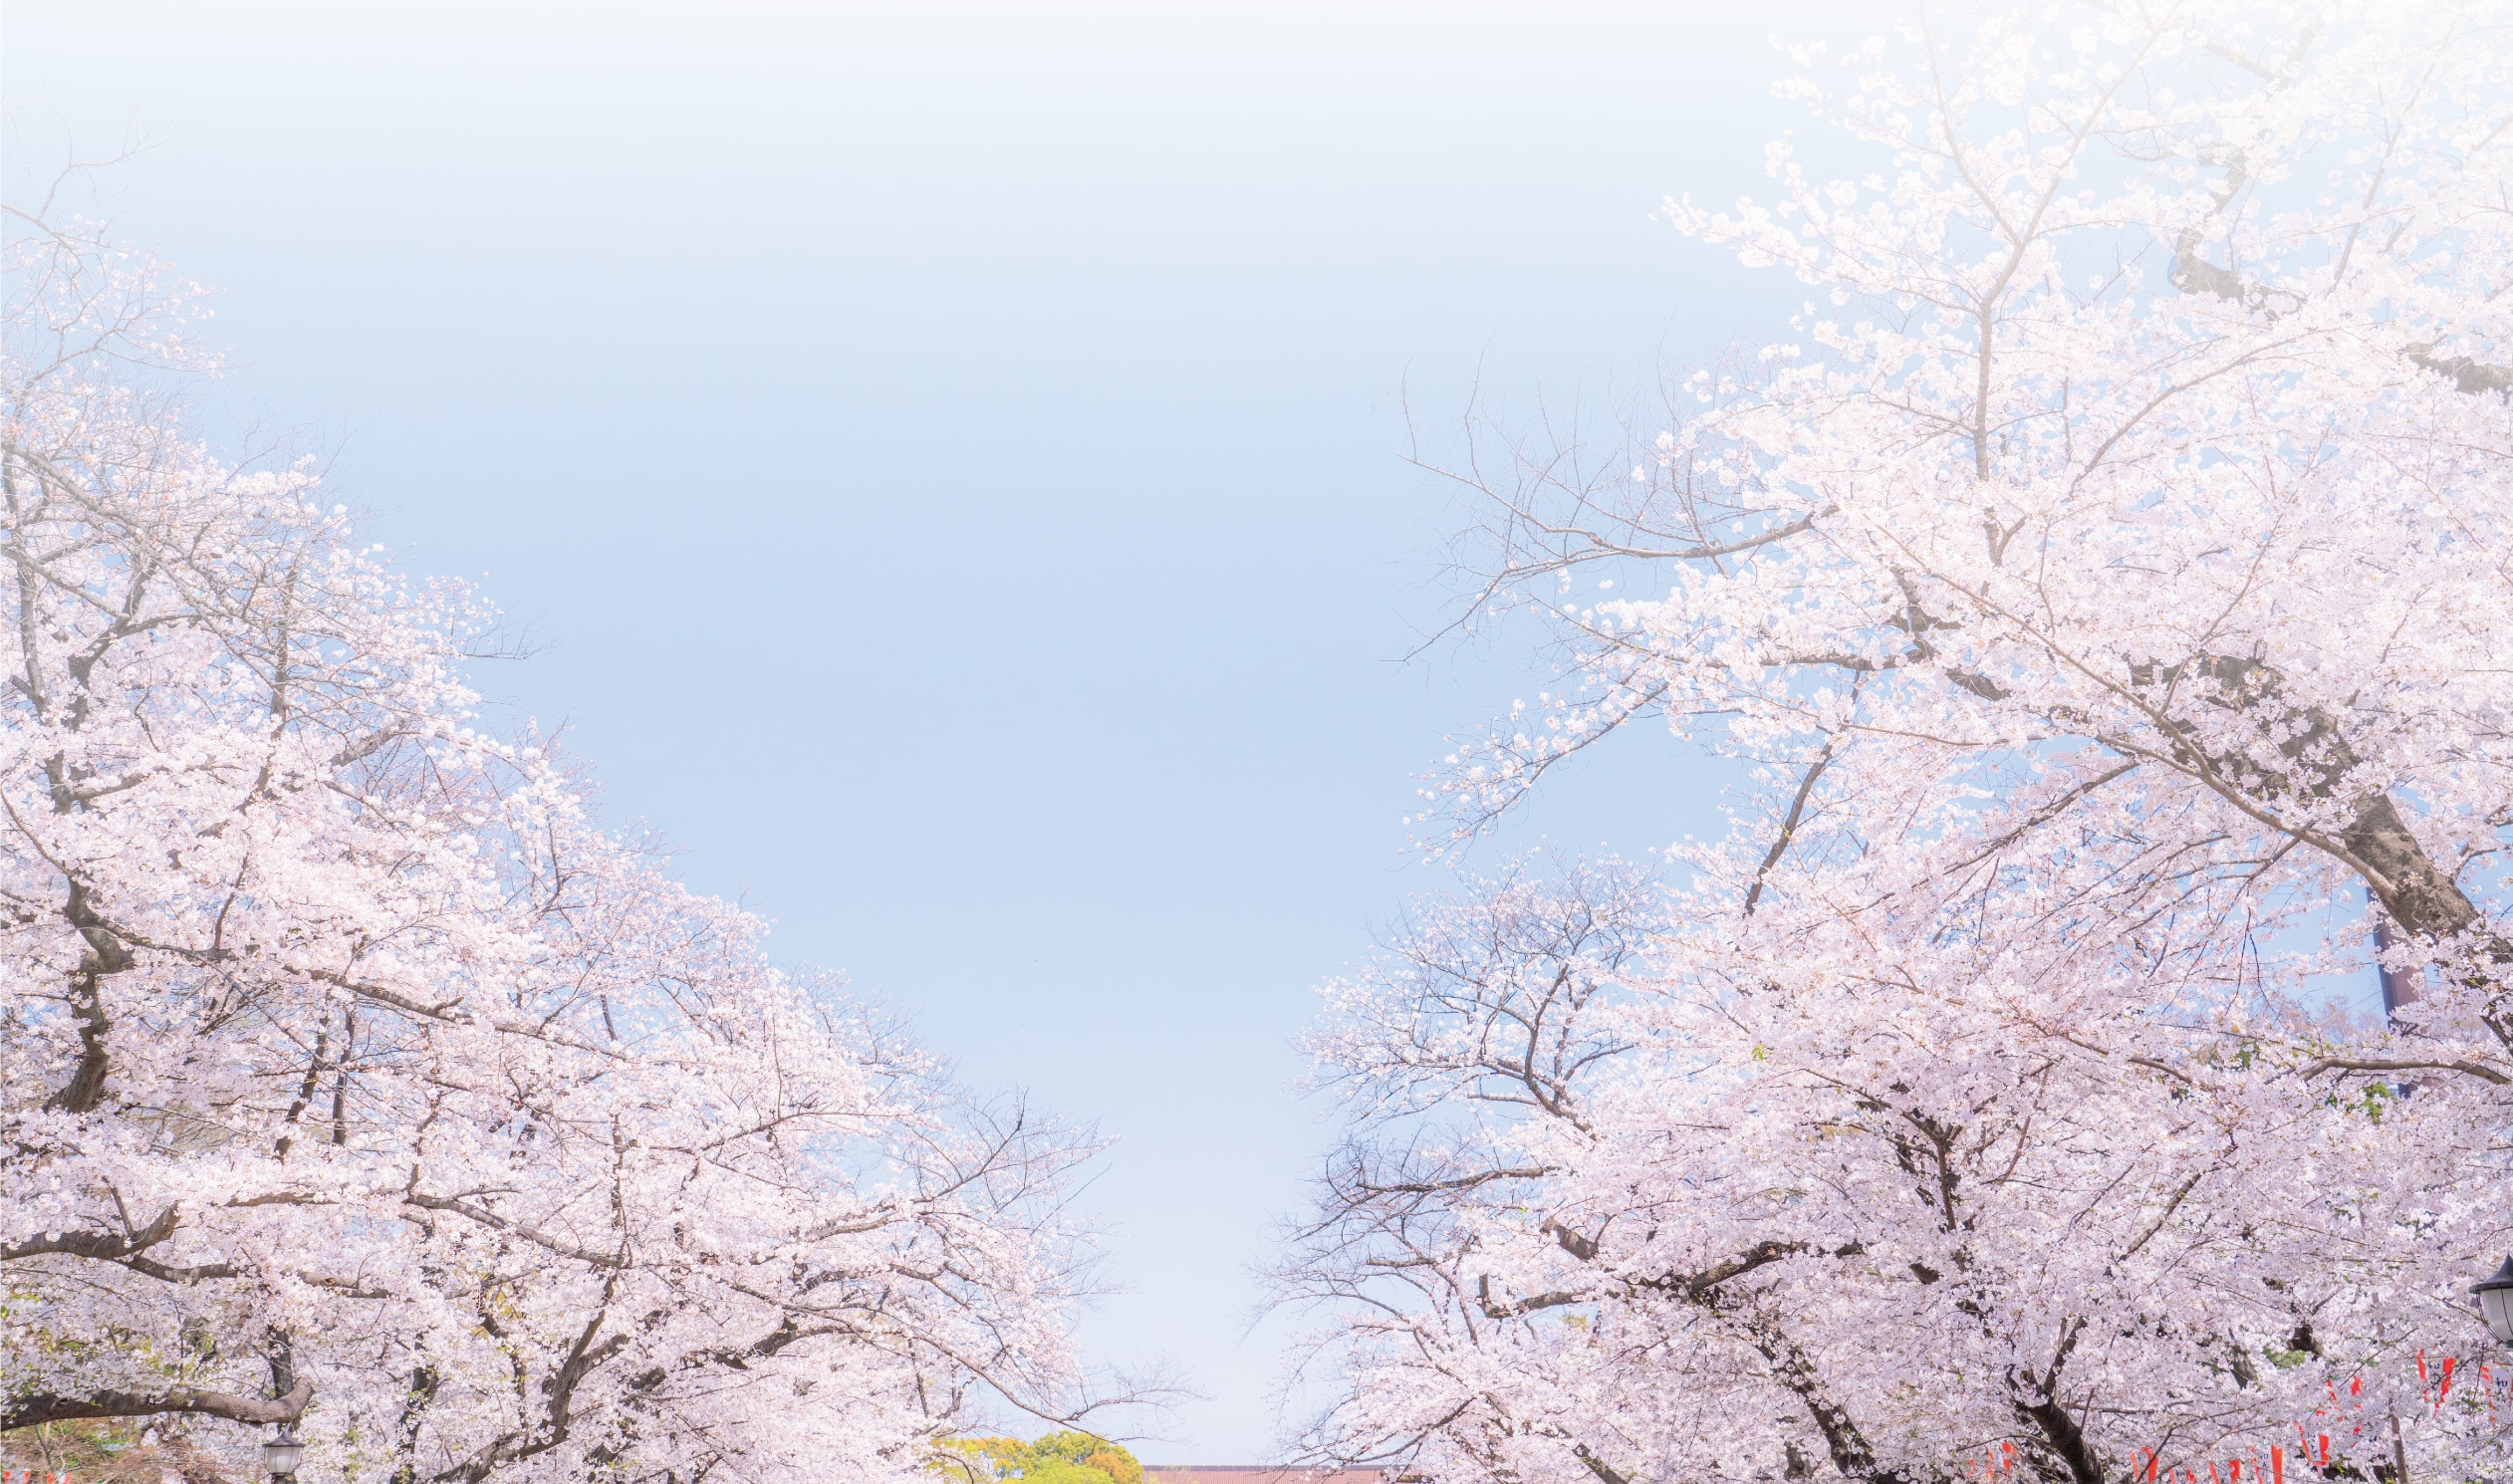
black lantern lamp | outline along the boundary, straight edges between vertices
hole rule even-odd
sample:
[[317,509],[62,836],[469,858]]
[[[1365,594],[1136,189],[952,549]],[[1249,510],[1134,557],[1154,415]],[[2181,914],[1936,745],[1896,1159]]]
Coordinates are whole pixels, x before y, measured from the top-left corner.
[[[300,1464],[305,1450],[304,1444],[294,1437],[290,1424],[282,1421],[275,1432],[262,1446],[263,1461],[272,1480],[277,1484],[293,1479]],[[2506,1287],[2513,1290],[2513,1278],[2508,1278]],[[2513,1264],[2508,1264],[2508,1272],[2513,1274]]]
[[2482,1315],[2491,1332],[2500,1343],[2513,1347],[2513,1257],[2508,1257],[2503,1266],[2487,1280],[2473,1286],[2471,1291],[2477,1298]]

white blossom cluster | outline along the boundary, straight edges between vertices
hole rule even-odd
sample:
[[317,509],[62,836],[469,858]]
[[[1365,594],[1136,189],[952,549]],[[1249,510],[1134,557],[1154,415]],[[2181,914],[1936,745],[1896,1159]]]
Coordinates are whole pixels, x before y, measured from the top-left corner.
[[[1433,1479],[1605,1484],[1759,1477],[1939,1484],[1999,1466],[2071,1484],[2263,1468],[2351,1477],[2513,1478],[2513,1358],[2488,1337],[2467,1294],[2513,1247],[2513,900],[2502,866],[2513,787],[2513,9],[2479,0],[2122,0],[1963,20],[1927,5],[1892,38],[1840,56],[1809,49],[1798,94],[1839,135],[1770,154],[1778,199],[1721,214],[1670,202],[1674,225],[1810,286],[1796,340],[1679,385],[1680,422],[1639,455],[1537,448],[1479,487],[1493,514],[1478,617],[1542,622],[1567,683],[1454,758],[1436,793],[1460,843],[1594,740],[1645,719],[1749,764],[1755,783],[1727,841],[1675,847],[1656,874],[1604,865],[1517,869],[1425,907],[1376,968],[1334,987],[1315,1053],[1355,1115],[1280,1283],[1318,1316],[1304,1380],[1327,1397],[1304,1440],[1316,1457],[1397,1460]],[[2332,1009],[2328,975],[2366,968],[2369,899],[2404,1002],[2387,1024]]]
[[256,1424],[295,1423],[309,1481],[910,1478],[982,1391],[1055,1417],[1081,1405],[1067,1328],[1088,1241],[1064,1216],[1064,1180],[1090,1143],[1009,1108],[974,1105],[834,985],[773,967],[757,919],[674,884],[651,852],[593,823],[584,786],[550,750],[476,728],[463,665],[494,638],[489,615],[458,585],[407,583],[352,533],[308,466],[230,467],[185,429],[184,293],[77,222],[22,231],[13,247],[0,427],[11,606],[0,787],[0,1428],[93,1418],[177,1433],[250,1475]]

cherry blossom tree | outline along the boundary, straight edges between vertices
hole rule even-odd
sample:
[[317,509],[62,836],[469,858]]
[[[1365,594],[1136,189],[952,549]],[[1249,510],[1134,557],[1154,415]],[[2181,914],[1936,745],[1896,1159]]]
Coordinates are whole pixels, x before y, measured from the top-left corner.
[[[1327,1396],[1303,1440],[1316,1457],[1402,1459],[1437,1479],[1691,1481],[1748,1473],[1919,1484],[1995,1469],[2079,1484],[2246,1468],[2399,1479],[2499,1478],[2513,1456],[2513,1397],[2465,1290],[2513,1247],[2513,900],[2500,861],[2513,815],[2513,415],[2511,33],[2492,3],[2119,3],[1979,18],[1917,9],[1891,40],[1796,55],[1813,76],[1788,89],[1834,128],[1821,172],[1775,144],[1776,200],[1721,213],[1670,202],[1681,231],[1795,273],[1813,293],[1786,344],[1684,381],[1654,442],[1483,446],[1461,475],[1487,512],[1468,626],[1545,634],[1564,681],[1457,754],[1436,790],[1434,850],[1459,847],[1594,741],[1645,721],[1740,760],[1752,778],[1727,840],[1671,847],[1658,874],[1609,864],[1514,869],[1423,906],[1373,967],[1334,986],[1313,1049],[1354,1117],[1280,1276],[1285,1298],[1318,1306],[1306,1377]],[[2388,1021],[2347,1015],[2328,976],[2363,970],[2376,925],[2402,1004]]]
[[97,228],[29,212],[14,221],[0,466],[13,603],[0,782],[0,1430],[88,1418],[180,1429],[250,1473],[251,1424],[295,1423],[313,1480],[907,1478],[983,1397],[1062,1419],[1091,1407],[1067,1335],[1093,1250],[1065,1210],[1066,1179],[1093,1139],[955,1091],[939,1067],[826,979],[774,967],[758,919],[674,884],[653,849],[598,825],[584,784],[551,747],[477,726],[464,668],[492,641],[491,614],[462,586],[405,579],[354,536],[309,465],[223,463],[186,421],[183,387],[207,366],[189,339],[194,293]]

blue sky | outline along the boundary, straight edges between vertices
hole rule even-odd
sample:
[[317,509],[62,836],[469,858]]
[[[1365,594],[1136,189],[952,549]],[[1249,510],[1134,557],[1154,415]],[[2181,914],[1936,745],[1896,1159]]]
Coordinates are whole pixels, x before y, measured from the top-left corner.
[[[237,357],[212,430],[303,427],[407,566],[476,578],[545,647],[479,678],[492,696],[567,732],[604,781],[609,811],[675,841],[688,878],[772,916],[780,954],[846,970],[982,1088],[1011,1087],[1118,1139],[1081,1205],[1114,1230],[1114,1297],[1084,1329],[1101,1360],[1172,1358],[1206,1390],[1137,1450],[1152,1460],[1235,1462],[1270,1457],[1280,1319],[1251,1326],[1252,1264],[1329,1125],[1291,1087],[1312,984],[1368,950],[1372,927],[1442,875],[1404,854],[1401,820],[1443,741],[1547,682],[1503,651],[1403,654],[1444,616],[1440,544],[1465,517],[1442,485],[1407,466],[1408,412],[1436,452],[1470,404],[1519,421],[1779,328],[1798,291],[1685,242],[1651,215],[1669,192],[1725,200],[1761,184],[1761,142],[1798,121],[1766,92],[1784,66],[1765,33],[1860,35],[1847,5],[1357,3],[982,4],[131,3],[18,4],[6,11],[10,184],[137,130],[161,142],[106,179],[125,230],[224,293],[211,334]],[[1546,839],[1631,854],[1717,825],[1718,773],[1636,736],[1567,776],[1496,850]]]

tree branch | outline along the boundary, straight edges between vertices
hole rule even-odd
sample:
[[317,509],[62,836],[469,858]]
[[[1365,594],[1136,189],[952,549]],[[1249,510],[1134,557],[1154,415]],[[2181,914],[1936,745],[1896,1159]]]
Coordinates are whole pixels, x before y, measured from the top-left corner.
[[84,1397],[41,1393],[20,1396],[0,1404],[0,1432],[56,1421],[121,1418],[175,1414],[214,1416],[248,1424],[293,1423],[304,1413],[313,1396],[312,1381],[301,1376],[285,1394],[276,1398],[260,1398],[227,1392],[180,1386],[153,1393],[102,1389]]

